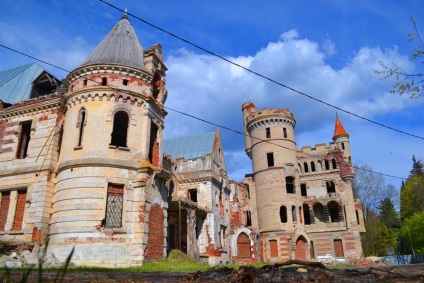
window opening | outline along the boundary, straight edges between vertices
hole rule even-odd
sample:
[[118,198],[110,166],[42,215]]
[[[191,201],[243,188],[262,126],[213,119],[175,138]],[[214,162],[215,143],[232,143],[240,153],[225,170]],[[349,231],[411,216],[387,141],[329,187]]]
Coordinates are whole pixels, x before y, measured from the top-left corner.
[[127,86],[128,84],[128,80],[127,79],[123,79],[123,85]]
[[305,225],[310,225],[311,223],[310,212],[309,205],[305,204],[303,204],[303,213]]
[[274,165],[274,158],[273,153],[267,153],[267,159],[268,167],[273,167]]
[[191,189],[193,190],[189,190],[189,200],[196,203],[198,202],[197,193],[197,189]]
[[31,125],[32,121],[25,121],[20,124],[21,130],[20,136],[19,139],[18,149],[16,157],[19,159],[23,159],[27,157],[28,155],[28,150],[29,146],[31,129]]
[[345,146],[343,142],[342,144],[341,142],[342,150],[345,150]]
[[77,146],[82,146],[83,134],[86,122],[86,112],[84,108],[82,108],[79,113],[79,124],[78,122],[79,131],[78,142]]
[[336,159],[332,159],[332,165],[333,169],[337,169],[337,164],[335,160]]
[[287,223],[287,208],[285,206],[281,206],[280,209],[280,219],[282,223]]
[[356,212],[356,216],[357,224],[359,225],[360,224],[360,220],[358,210],[354,211]]
[[226,247],[226,226],[221,225],[220,232],[221,247],[224,248]]
[[305,183],[301,184],[300,183],[301,191],[301,196],[307,197],[307,188]]
[[252,226],[251,216],[251,212],[250,211],[246,211],[246,226]]
[[328,193],[333,193],[337,192],[335,190],[335,185],[333,181],[326,181],[327,194]]
[[343,247],[342,240],[340,239],[335,239],[334,242],[335,257],[344,257]]
[[312,241],[310,241],[310,259],[314,259],[315,257],[314,246],[314,242]]
[[330,168],[328,160],[326,160],[324,161],[325,165],[325,170],[330,170]]
[[160,92],[160,87],[161,83],[159,75],[156,72],[155,74],[152,81],[152,95],[156,100]]
[[102,86],[106,86],[107,84],[107,78],[102,78],[102,83],[101,81]]
[[290,176],[285,178],[286,184],[286,192],[292,194],[294,194],[295,193],[294,178]]
[[151,122],[150,136],[149,155],[149,160],[151,164],[155,166],[159,165],[159,161],[160,155],[159,157],[160,151],[159,144],[157,138],[158,128],[155,123]]
[[250,189],[248,184],[244,184],[244,186],[246,190],[246,198],[249,199],[250,199]]
[[286,128],[283,128],[283,134],[284,138],[287,138],[287,132]]
[[4,231],[5,230],[5,226],[9,209],[10,199],[10,191],[6,192],[2,192],[1,196],[0,215],[0,231]]
[[339,205],[335,202],[331,202],[327,204],[328,212],[329,212],[330,220],[332,223],[335,222],[339,222]]
[[292,206],[292,219],[293,221],[297,221],[297,219],[296,206]]
[[271,138],[271,132],[269,127],[267,127],[266,130],[266,138]]
[[304,163],[304,173],[308,173],[309,172],[308,165],[305,161]]
[[123,201],[124,185],[114,184],[108,184],[107,198],[106,209],[105,222],[106,228],[118,228],[122,227],[122,223]]
[[87,86],[87,79],[84,79],[83,82],[83,86]]
[[278,257],[278,252],[277,241],[275,240],[271,240],[269,241],[270,245],[270,256],[273,257]]
[[114,116],[113,133],[112,131],[111,145],[118,147],[127,147],[127,135],[129,120],[128,114],[124,111],[118,111]]
[[60,128],[58,135],[58,143],[57,147],[58,157],[60,154],[62,141],[63,139],[63,124]]
[[314,172],[316,171],[315,163],[312,161],[311,164],[311,171]]

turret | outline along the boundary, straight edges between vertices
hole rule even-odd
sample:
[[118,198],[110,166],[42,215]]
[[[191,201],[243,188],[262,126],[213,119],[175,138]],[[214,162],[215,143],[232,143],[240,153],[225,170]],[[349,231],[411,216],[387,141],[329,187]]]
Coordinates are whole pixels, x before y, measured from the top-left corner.
[[343,157],[346,159],[344,160],[350,164],[351,164],[351,153],[350,146],[349,135],[346,130],[345,130],[341,121],[338,116],[336,117],[334,133],[332,140],[333,139],[334,143],[338,149],[340,149],[343,153]]

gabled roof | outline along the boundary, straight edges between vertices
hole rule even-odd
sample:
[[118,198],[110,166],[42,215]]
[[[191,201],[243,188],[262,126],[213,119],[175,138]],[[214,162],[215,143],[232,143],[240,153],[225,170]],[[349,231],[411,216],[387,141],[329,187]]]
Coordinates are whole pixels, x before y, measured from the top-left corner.
[[132,26],[128,18],[125,14],[111,30],[83,63],[81,66],[84,66],[96,64],[113,64],[134,67],[139,69],[146,70],[144,63],[144,51]]
[[170,154],[174,159],[182,157],[185,159],[190,159],[197,158],[205,156],[209,153],[213,152],[214,141],[216,132],[206,132],[208,133],[203,133],[189,136],[167,139],[164,140],[163,149],[163,154]]
[[338,137],[341,136],[345,136],[349,137],[349,135],[345,129],[344,128],[339,118],[337,116],[336,118],[335,129],[334,131],[333,140]]
[[44,70],[41,66],[36,63],[32,63],[16,67],[6,70],[0,72],[0,100],[9,103],[13,104],[23,100],[29,99],[31,93],[32,83]]

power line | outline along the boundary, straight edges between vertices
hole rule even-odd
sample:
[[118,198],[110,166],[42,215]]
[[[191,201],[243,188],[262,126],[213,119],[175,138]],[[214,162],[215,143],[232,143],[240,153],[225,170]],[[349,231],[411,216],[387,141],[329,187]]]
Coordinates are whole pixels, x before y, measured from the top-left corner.
[[[174,112],[200,121],[223,129],[236,133],[241,135],[251,137],[243,132],[218,124],[178,110],[165,106],[163,106],[164,108]],[[9,47],[0,44],[0,47],[2,47],[26,57],[30,58],[61,70],[70,73],[70,71],[68,70],[48,62]],[[400,177],[371,170],[365,169],[359,168],[361,167],[351,166],[354,168],[360,170],[374,173],[389,177],[403,180],[407,180],[407,178]],[[286,149],[297,152],[297,150],[293,149],[277,144],[271,142],[267,140],[255,137],[255,139]],[[118,92],[125,93],[132,95],[132,93],[128,91],[106,85],[105,87]],[[102,83],[95,81],[88,77],[81,75],[79,77],[86,79],[102,86]],[[321,156],[305,153],[303,154],[316,158],[321,158]]]
[[103,0],[98,0],[117,10],[127,14],[140,21],[173,37],[209,54],[225,61],[246,71],[280,86],[285,88],[291,91],[301,95],[332,108],[366,121],[385,128],[404,134],[410,136],[424,140],[424,137],[419,136],[414,134],[403,131],[370,119],[357,114],[334,105],[323,100],[317,98],[288,86],[269,77],[245,67],[230,60],[201,46],[183,38],[177,35],[151,23],[133,14],[119,8],[108,2]]

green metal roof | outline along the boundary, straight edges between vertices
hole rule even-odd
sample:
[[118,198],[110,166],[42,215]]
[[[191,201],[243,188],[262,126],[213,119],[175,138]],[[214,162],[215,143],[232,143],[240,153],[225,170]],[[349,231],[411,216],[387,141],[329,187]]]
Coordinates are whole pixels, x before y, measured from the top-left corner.
[[11,103],[16,103],[20,101],[29,99],[32,87],[32,83],[44,70],[41,66],[36,63],[31,63],[25,65],[13,68],[6,70],[0,72],[0,100],[4,102]]
[[189,136],[167,139],[164,140],[163,149],[163,154],[170,154],[174,158],[178,158],[182,157],[185,159],[190,159],[202,157],[209,153],[213,152],[213,148],[215,137],[215,132],[209,132],[205,133]]

